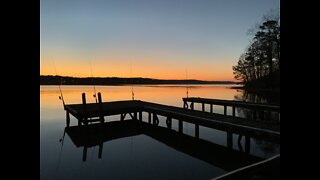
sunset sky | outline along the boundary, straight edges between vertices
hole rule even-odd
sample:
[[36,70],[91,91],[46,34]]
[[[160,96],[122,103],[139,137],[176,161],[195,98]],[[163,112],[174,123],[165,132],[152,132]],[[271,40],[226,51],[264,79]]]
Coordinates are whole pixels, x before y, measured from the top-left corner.
[[262,17],[271,9],[280,9],[280,0],[41,0],[41,34],[40,75],[57,75],[84,77],[91,77],[90,65],[92,69],[92,74],[96,77],[143,77],[163,79],[185,79],[187,69],[188,79],[211,80],[223,80],[234,81],[232,70],[232,66],[236,64],[240,55],[248,45],[251,38],[247,33],[249,29],[261,21]]

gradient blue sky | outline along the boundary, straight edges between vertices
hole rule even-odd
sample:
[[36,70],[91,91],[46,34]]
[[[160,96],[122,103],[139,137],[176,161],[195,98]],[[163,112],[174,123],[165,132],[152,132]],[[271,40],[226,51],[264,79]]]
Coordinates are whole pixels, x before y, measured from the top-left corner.
[[[271,9],[280,9],[280,0],[41,0],[41,68],[40,73],[44,75],[55,74],[54,63],[59,75],[78,76],[91,76],[90,65],[91,63],[93,75],[106,77],[110,76],[123,77],[138,76],[165,79],[184,79],[186,75],[186,69],[188,69],[188,78],[208,80],[233,80],[232,65],[236,64],[240,55],[248,45],[251,37],[247,35],[248,30],[261,21],[262,17]],[[130,63],[134,72],[130,73]]]

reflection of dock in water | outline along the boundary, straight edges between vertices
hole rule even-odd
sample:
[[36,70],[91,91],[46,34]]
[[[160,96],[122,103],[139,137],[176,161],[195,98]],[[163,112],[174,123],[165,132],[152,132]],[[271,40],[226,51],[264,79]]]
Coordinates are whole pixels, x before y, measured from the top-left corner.
[[254,156],[219,145],[198,138],[183,134],[165,127],[156,126],[148,123],[134,120],[127,120],[123,121],[118,121],[99,124],[95,124],[84,126],[78,126],[66,127],[66,132],[77,147],[83,147],[83,161],[86,161],[87,147],[99,146],[99,153],[98,157],[101,158],[102,154],[103,142],[104,142],[120,138],[128,137],[142,134],[146,135],[158,141],[167,145],[172,148],[213,165],[226,170],[233,170],[239,167],[245,166],[262,160],[262,159]]

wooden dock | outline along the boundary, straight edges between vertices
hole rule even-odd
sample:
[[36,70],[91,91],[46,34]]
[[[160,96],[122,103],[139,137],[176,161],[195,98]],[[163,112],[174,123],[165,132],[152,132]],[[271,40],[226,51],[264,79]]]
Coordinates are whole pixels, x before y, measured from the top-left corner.
[[254,121],[255,120],[257,120],[257,112],[259,112],[260,113],[263,120],[268,120],[267,113],[274,112],[272,113],[277,113],[279,122],[280,120],[280,106],[278,105],[274,105],[257,103],[238,101],[230,100],[212,99],[196,97],[191,97],[189,98],[183,98],[184,105],[182,106],[185,108],[194,110],[194,103],[198,103],[202,104],[202,111],[205,111],[205,105],[210,106],[210,113],[213,113],[213,107],[214,105],[223,106],[224,108],[224,115],[227,115],[227,108],[230,107],[232,108],[232,116],[236,116],[235,112],[236,108],[247,109],[252,111]]
[[143,121],[142,117],[143,112],[148,114],[148,118],[146,121],[151,124],[158,125],[159,121],[158,115],[165,116],[167,128],[171,129],[172,125],[172,119],[177,119],[179,123],[179,132],[182,133],[183,127],[183,122],[191,123],[195,125],[195,137],[199,138],[199,126],[209,127],[227,132],[228,145],[232,146],[232,134],[235,133],[240,135],[246,137],[246,141],[250,141],[250,137],[279,142],[280,140],[280,124],[271,122],[255,121],[247,119],[208,112],[201,111],[197,111],[190,109],[153,103],[143,101],[135,100],[126,101],[104,102],[101,101],[101,95],[99,92],[98,95],[99,103],[93,103],[87,104],[85,98],[84,92],[82,96],[83,102],[82,104],[65,105],[67,124],[68,127],[70,123],[70,114],[77,118],[78,122],[78,125],[86,125],[90,123],[97,122],[103,123],[105,121],[104,117],[112,115],[120,115],[120,121],[123,121],[127,115],[131,116],[131,119]]

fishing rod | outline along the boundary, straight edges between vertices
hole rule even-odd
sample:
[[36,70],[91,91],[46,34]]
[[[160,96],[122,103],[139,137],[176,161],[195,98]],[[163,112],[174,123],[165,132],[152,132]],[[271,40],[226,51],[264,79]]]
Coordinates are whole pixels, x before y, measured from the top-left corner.
[[[59,99],[62,100],[63,104],[64,109],[65,107],[65,102],[63,96],[62,90],[61,89],[62,81],[62,77],[60,77],[60,81],[59,88],[60,94]],[[57,76],[58,76],[56,68],[54,61],[53,62],[54,68],[56,75]]]
[[186,93],[188,99],[188,72],[186,67],[186,91],[187,89]]
[[58,171],[60,163],[62,151],[62,147],[63,147],[64,140],[66,129],[65,127],[64,129],[63,135],[59,140],[59,141],[61,144],[59,153],[58,157],[57,168],[56,166],[56,171]]
[[130,76],[132,81],[131,84],[131,88],[132,100],[134,100],[134,96],[133,85],[132,70],[132,64],[130,64]]
[[98,103],[96,93],[95,82],[94,84],[93,78],[92,67],[91,60],[90,63],[90,68],[92,81],[93,83],[94,93],[93,97],[95,98],[96,103]]

